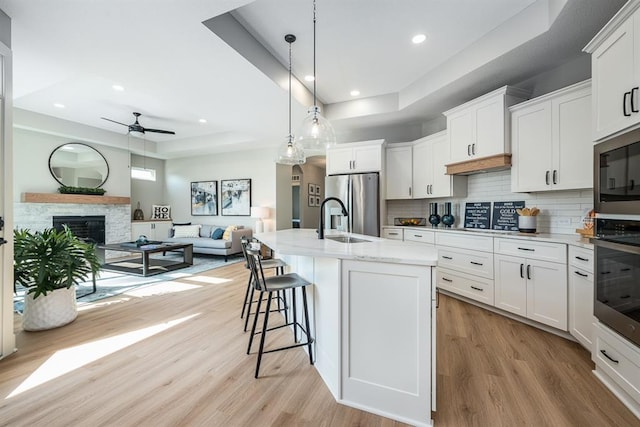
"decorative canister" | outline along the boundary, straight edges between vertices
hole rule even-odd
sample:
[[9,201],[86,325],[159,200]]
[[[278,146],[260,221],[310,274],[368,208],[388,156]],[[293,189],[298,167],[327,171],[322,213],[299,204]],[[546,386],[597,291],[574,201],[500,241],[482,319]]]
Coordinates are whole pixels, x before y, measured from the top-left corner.
[[451,227],[455,222],[455,218],[452,213],[452,206],[451,202],[446,202],[445,205],[445,210],[444,214],[441,219],[442,219],[442,223],[448,228],[452,228]]
[[137,203],[137,208],[134,210],[133,217],[134,220],[144,220],[144,214],[141,208],[140,207],[140,202]]
[[441,222],[441,218],[438,214],[438,207],[437,203],[429,203],[430,207],[430,215],[428,219],[432,227],[437,227],[440,222]]

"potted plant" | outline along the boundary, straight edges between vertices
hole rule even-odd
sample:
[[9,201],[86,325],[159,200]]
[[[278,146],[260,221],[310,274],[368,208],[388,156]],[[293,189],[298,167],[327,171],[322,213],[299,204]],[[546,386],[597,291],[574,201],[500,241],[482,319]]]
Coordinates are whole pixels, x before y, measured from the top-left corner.
[[74,320],[77,316],[75,293],[75,285],[87,279],[89,275],[99,273],[100,263],[94,245],[83,241],[75,236],[68,227],[64,226],[62,230],[50,228],[32,233],[29,229],[14,230],[14,281],[27,289],[24,302],[23,328],[30,331],[49,329],[62,326]]

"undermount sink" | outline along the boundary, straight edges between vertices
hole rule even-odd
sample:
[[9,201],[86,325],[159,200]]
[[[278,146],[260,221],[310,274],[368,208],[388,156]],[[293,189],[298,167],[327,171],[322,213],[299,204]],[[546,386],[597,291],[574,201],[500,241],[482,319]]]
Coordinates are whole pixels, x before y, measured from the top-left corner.
[[326,239],[329,239],[337,242],[344,243],[355,243],[370,242],[370,240],[363,239],[349,236],[338,235],[340,236],[325,236]]

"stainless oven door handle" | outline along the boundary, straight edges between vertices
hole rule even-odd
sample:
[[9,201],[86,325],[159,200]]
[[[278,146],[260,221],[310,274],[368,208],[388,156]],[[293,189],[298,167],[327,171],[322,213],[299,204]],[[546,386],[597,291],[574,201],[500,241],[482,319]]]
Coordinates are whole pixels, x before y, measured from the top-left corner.
[[597,239],[593,239],[593,243],[596,248],[601,247],[619,251],[629,253],[640,254],[640,247],[636,246],[617,243],[602,240],[595,238]]

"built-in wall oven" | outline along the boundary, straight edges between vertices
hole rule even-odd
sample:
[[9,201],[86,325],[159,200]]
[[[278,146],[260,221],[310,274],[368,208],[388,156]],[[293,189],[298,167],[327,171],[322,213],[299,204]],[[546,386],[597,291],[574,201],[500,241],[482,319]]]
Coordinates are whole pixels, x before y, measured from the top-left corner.
[[597,213],[594,244],[596,264],[595,269],[595,284],[594,315],[602,322],[640,347],[640,128],[595,145],[594,152],[594,208]]

